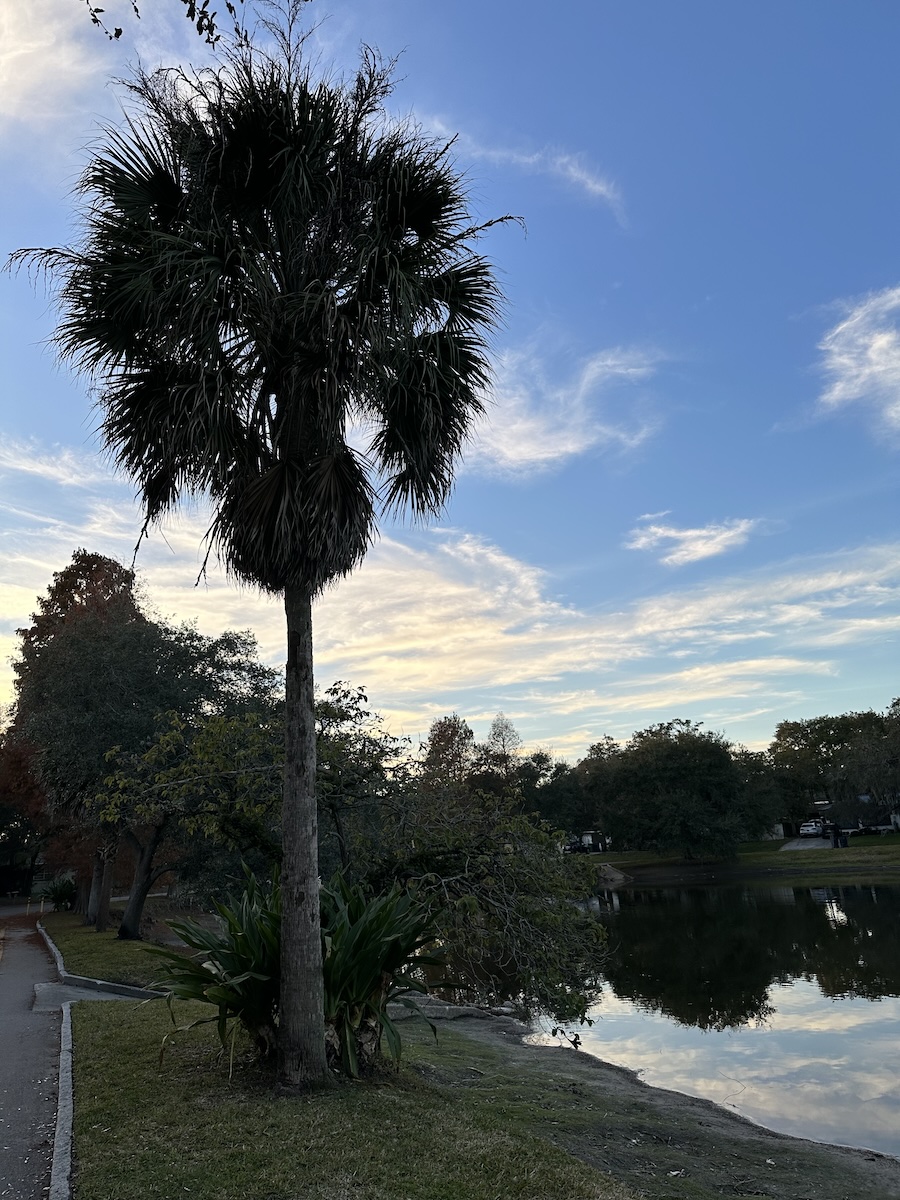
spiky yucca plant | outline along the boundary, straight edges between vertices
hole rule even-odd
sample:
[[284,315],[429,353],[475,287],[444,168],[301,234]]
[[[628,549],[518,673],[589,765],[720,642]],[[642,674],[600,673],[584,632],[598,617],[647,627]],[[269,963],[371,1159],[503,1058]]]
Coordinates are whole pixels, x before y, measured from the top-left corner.
[[[416,1009],[415,995],[427,992],[420,968],[442,963],[440,955],[423,953],[436,936],[432,908],[395,884],[386,894],[371,896],[359,885],[348,885],[338,873],[321,891],[321,915],[324,950],[325,1041],[330,1066],[355,1078],[371,1069],[386,1042],[389,1056],[399,1064],[402,1040],[387,1008],[392,1001]],[[212,931],[192,921],[173,921],[170,926],[194,952],[190,957],[170,948],[147,948],[165,962],[154,987],[165,991],[170,1007],[174,1000],[199,1001],[215,1006],[216,1014],[191,1021],[185,1028],[214,1021],[223,1047],[227,1048],[229,1025],[240,1024],[250,1035],[261,1058],[269,1056],[275,1048],[279,1014],[279,984],[282,899],[278,875],[266,889],[247,868],[244,893],[215,906],[222,928]]]
[[326,1038],[330,1060],[352,1077],[369,1071],[379,1055],[385,1040],[390,1057],[399,1065],[402,1040],[387,1007],[392,1002],[418,1010],[415,997],[428,991],[420,968],[444,964],[441,954],[425,952],[436,938],[436,924],[431,907],[396,884],[386,894],[369,896],[361,885],[350,885],[338,874],[322,892],[322,919],[325,950],[324,979]]
[[241,895],[213,904],[220,921],[220,929],[211,929],[191,920],[173,921],[169,925],[194,953],[190,956],[166,947],[147,947],[148,951],[164,960],[158,978],[152,986],[165,992],[171,1009],[173,1000],[198,1001],[214,1005],[217,1014],[191,1022],[186,1028],[215,1021],[221,1044],[226,1047],[229,1022],[238,1022],[252,1038],[259,1056],[268,1057],[276,1047],[280,974],[281,890],[277,872],[270,886],[261,886],[251,871],[245,868],[246,883]]

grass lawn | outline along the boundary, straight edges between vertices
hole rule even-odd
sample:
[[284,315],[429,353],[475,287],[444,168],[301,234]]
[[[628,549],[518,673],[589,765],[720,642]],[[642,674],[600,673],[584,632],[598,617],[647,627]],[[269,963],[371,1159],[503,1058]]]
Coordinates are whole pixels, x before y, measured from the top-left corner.
[[[498,1053],[442,1029],[438,1049],[422,1023],[404,1023],[405,1065],[401,1073],[387,1072],[375,1083],[342,1082],[307,1099],[274,1099],[269,1075],[240,1059],[229,1081],[227,1064],[217,1060],[215,1035],[208,1025],[178,1036],[159,1063],[160,1042],[172,1026],[164,1003],[139,1004],[79,1004],[73,1011],[75,1043],[75,1118],[76,1200],[171,1200],[182,1195],[197,1200],[616,1200],[636,1200],[635,1194],[533,1132],[542,1112],[526,1079],[503,1072]],[[181,1012],[204,1011],[204,1006],[184,1006]]]
[[723,879],[730,873],[740,873],[742,878],[757,871],[762,879],[774,875],[796,876],[800,870],[805,878],[832,879],[842,877],[849,881],[864,874],[874,883],[881,875],[886,882],[894,882],[900,875],[900,832],[883,835],[850,837],[847,849],[834,850],[830,848],[816,849],[782,850],[786,840],[770,840],[745,843],[739,846],[736,859],[713,862],[702,862],[684,859],[681,855],[631,851],[601,853],[593,856],[597,863],[608,863],[639,880],[642,872],[671,870],[674,876],[683,868],[699,873],[707,866],[712,874]]
[[[400,1200],[720,1200],[724,1196],[764,1196],[772,1200],[895,1200],[900,1193],[900,1165],[893,1159],[779,1136],[701,1100],[644,1086],[630,1074],[570,1050],[528,1046],[484,1020],[440,1025],[437,1045],[422,1021],[403,1022],[404,1066],[365,1083],[343,1081],[307,1099],[274,1099],[271,1076],[243,1057],[240,1041],[231,1079],[209,1025],[176,1036],[160,1061],[161,1039],[172,1027],[163,1001],[77,1004],[73,1009],[75,1093],[75,1200]],[[184,1019],[203,1008],[184,1005]]]
[[159,960],[148,952],[145,943],[119,940],[115,930],[99,934],[91,927],[83,925],[81,916],[73,913],[46,913],[41,920],[62,955],[68,973],[112,982],[146,986],[153,981],[159,971]]
[[764,868],[791,866],[795,868],[799,865],[817,870],[826,869],[835,873],[847,868],[872,868],[873,872],[881,870],[896,871],[900,866],[900,833],[882,835],[849,837],[848,848],[836,850],[829,848],[814,850],[804,849],[780,851],[783,842],[772,843],[779,852],[774,856],[770,850],[761,849],[759,843],[749,843],[739,848],[739,861],[742,866],[760,866]]

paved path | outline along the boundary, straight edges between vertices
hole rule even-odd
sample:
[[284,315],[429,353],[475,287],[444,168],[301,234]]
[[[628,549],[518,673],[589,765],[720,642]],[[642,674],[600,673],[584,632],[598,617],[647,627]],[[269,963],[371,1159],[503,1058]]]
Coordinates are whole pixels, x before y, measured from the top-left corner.
[[781,851],[796,850],[811,850],[832,849],[831,838],[806,838],[796,838],[788,842],[780,848]]
[[44,1200],[48,1193],[56,1118],[61,1013],[58,1006],[35,1011],[33,1004],[36,984],[54,984],[58,976],[52,959],[35,927],[35,917],[13,916],[0,913],[0,1110],[0,1199],[5,1200]]
[[[119,1000],[131,998],[92,988],[60,984],[56,964],[35,926],[40,914],[33,904],[28,916],[24,904],[0,905],[0,1200],[46,1200],[51,1190],[51,1165],[54,1153],[54,1135],[65,1153],[60,1160],[60,1146],[56,1147],[58,1160],[67,1162],[71,1135],[71,1080],[59,1093],[60,1037],[63,1003],[84,1000]],[[68,1195],[66,1172],[61,1172],[58,1161],[52,1184],[55,1196]]]

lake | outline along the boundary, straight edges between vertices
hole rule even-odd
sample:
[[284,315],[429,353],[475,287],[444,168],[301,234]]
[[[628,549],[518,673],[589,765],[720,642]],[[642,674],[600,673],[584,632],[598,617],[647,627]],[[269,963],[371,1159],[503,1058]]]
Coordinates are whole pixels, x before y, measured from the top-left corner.
[[603,1000],[591,1013],[595,1024],[580,1031],[584,1051],[637,1071],[648,1084],[706,1097],[772,1129],[817,1140],[869,1148],[900,1156],[900,888],[859,886],[835,888],[716,888],[608,891],[597,900],[597,912],[609,933]]

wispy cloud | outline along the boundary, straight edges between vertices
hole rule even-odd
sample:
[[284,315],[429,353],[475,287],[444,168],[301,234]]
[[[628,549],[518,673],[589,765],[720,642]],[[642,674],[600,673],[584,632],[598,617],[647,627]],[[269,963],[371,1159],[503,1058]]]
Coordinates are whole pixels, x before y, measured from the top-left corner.
[[97,453],[78,451],[70,447],[60,446],[45,450],[37,443],[10,439],[0,444],[0,474],[11,473],[69,487],[91,487],[111,480],[111,472],[105,468]]
[[681,566],[707,558],[720,555],[745,545],[753,531],[760,527],[759,519],[741,518],[708,525],[704,527],[680,529],[674,526],[655,523],[632,529],[625,548],[636,550],[654,550],[668,546],[667,552],[661,556],[660,561],[669,566]]
[[900,598],[900,560],[895,547],[872,548],[635,601],[615,613],[596,613],[552,601],[552,579],[475,538],[447,534],[411,545],[385,539],[359,571],[321,599],[317,660],[322,671],[365,680],[375,694],[392,695],[407,729],[422,729],[423,712],[447,709],[483,711],[486,695],[505,711],[525,707],[535,715],[524,728],[538,740],[555,740],[559,728],[584,727],[582,747],[605,731],[625,736],[642,724],[678,713],[704,718],[711,705],[719,715],[729,705],[772,713],[772,725],[809,690],[818,698],[824,680],[837,677],[843,652],[896,637]]
[[603,201],[610,207],[620,222],[624,222],[624,207],[621,193],[617,185],[586,164],[583,158],[577,154],[546,148],[528,153],[484,145],[465,135],[460,135],[456,141],[465,156],[502,165],[514,166],[531,173],[542,174],[559,179],[577,188],[591,198]]
[[[470,532],[447,529],[391,532],[375,546],[358,572],[321,596],[316,607],[316,663],[321,683],[342,677],[363,684],[397,731],[424,735],[432,718],[455,709],[477,721],[496,710],[523,714],[519,725],[525,738],[576,755],[605,731],[621,737],[651,722],[682,714],[729,728],[729,714],[772,713],[770,728],[805,699],[808,715],[829,709],[826,689],[869,648],[895,643],[900,633],[900,545],[870,546],[701,585],[668,589],[651,597],[624,599],[614,611],[571,605],[557,599],[557,579]],[[0,544],[0,656],[15,652],[15,629],[25,624],[51,577],[80,545],[130,562],[140,520],[126,485],[108,477],[85,487],[71,471],[53,478],[55,519],[19,497],[21,481],[34,479],[34,465],[20,460],[0,474],[0,496],[10,493]],[[283,613],[280,601],[234,585],[215,562],[197,587],[208,513],[186,509],[143,547],[137,562],[157,612],[173,619],[193,618],[209,634],[227,627],[254,629],[267,661],[283,660]],[[11,694],[11,674],[7,669],[1,702]],[[871,695],[870,704],[886,703],[890,696]],[[38,467],[47,454],[32,447]]]
[[596,353],[586,361],[566,380],[549,379],[547,364],[532,350],[506,351],[497,357],[492,402],[484,420],[480,423],[466,458],[467,468],[483,473],[509,476],[526,475],[556,467],[568,458],[600,449],[632,451],[656,431],[658,421],[650,417],[618,421],[611,412],[621,387],[627,388],[634,409],[634,388],[650,379],[657,367],[659,357],[639,349],[620,348]]
[[461,157],[488,162],[501,166],[510,166],[532,174],[538,174],[557,179],[580,191],[589,198],[603,202],[610,208],[620,223],[625,221],[623,197],[617,184],[587,162],[584,156],[566,149],[550,147],[521,150],[486,142],[467,133],[458,131],[445,119],[433,116],[424,116],[422,125],[436,136],[453,140]]
[[95,87],[97,72],[104,73],[105,40],[91,28],[83,5],[60,5],[53,0],[30,0],[27,4],[9,3],[3,5],[0,17],[0,128],[11,122],[42,128],[66,114],[73,102]]
[[826,334],[820,344],[823,355],[823,369],[830,382],[820,396],[820,404],[826,409],[832,410],[854,403],[864,404],[873,410],[881,427],[894,436],[900,434],[900,286],[874,293],[848,309],[845,317]]
[[97,119],[118,119],[121,90],[109,88],[109,80],[127,75],[130,63],[139,58],[146,67],[189,60],[200,66],[211,54],[183,17],[179,5],[157,4],[140,5],[140,20],[135,17],[131,0],[104,0],[102,17],[108,28],[123,27],[122,40],[111,40],[92,24],[84,3],[54,0],[9,1],[0,4],[0,141],[20,161],[27,156],[31,170],[43,170],[56,181],[61,170],[70,178],[77,168],[72,151],[84,145]]

